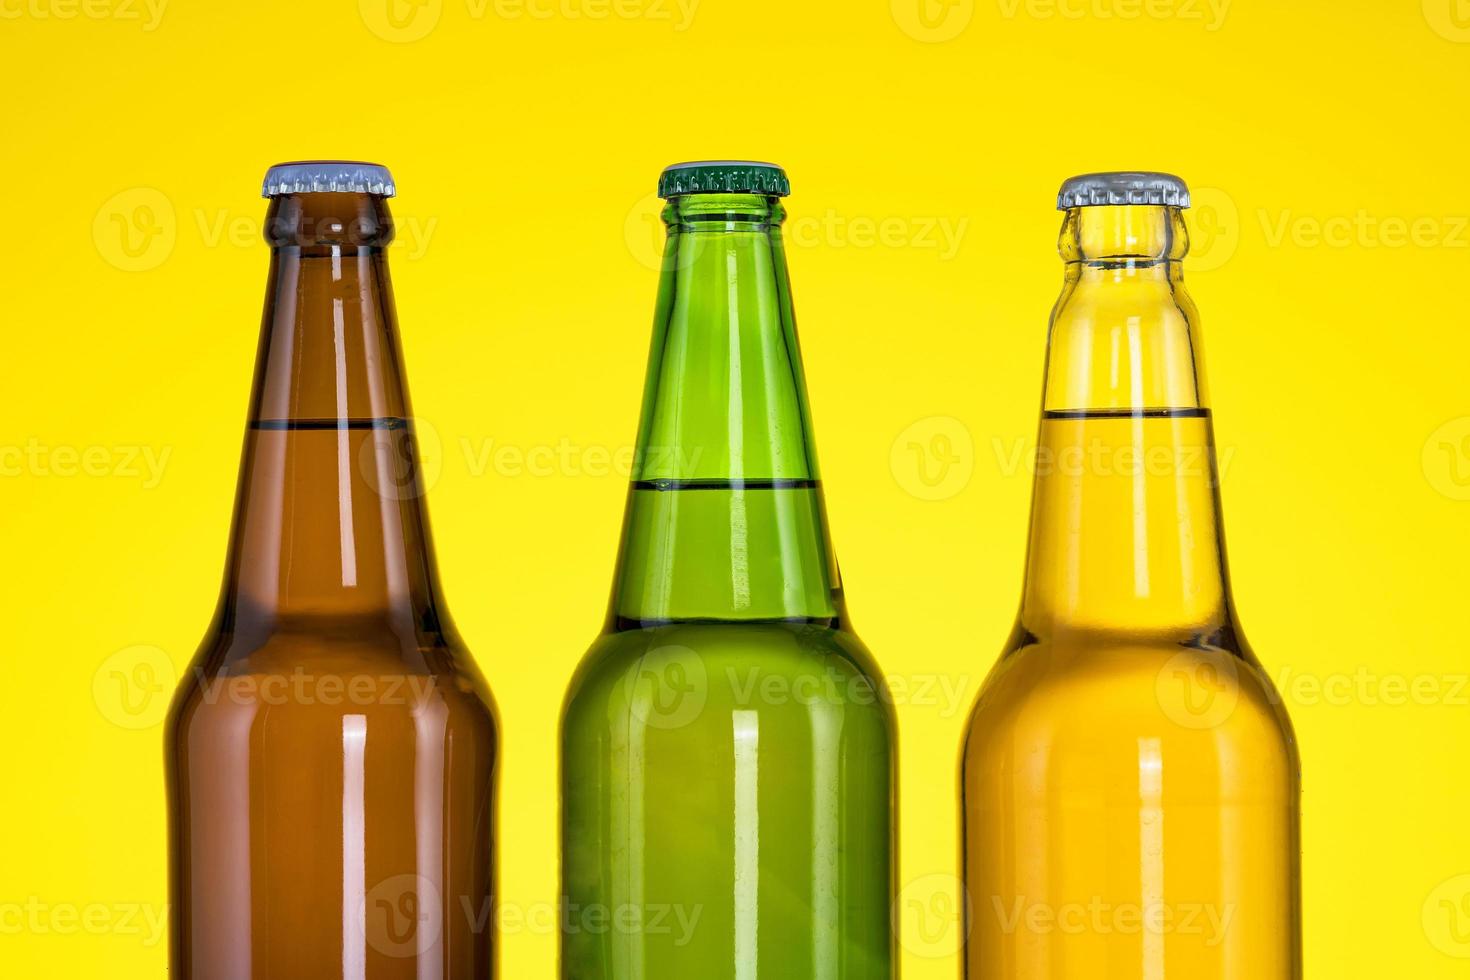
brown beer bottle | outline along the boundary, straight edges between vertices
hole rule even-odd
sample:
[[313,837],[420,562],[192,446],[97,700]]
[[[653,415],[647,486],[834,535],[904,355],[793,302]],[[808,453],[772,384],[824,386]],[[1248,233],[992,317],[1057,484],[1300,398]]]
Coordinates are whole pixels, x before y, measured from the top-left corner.
[[271,270],[225,584],[216,616],[171,707],[166,746],[171,807],[172,977],[176,980],[480,980],[492,974],[492,865],[497,726],[490,694],[448,615],[438,588],[385,256],[394,231],[386,200],[395,189],[383,167],[333,161],[278,165],[265,178]]

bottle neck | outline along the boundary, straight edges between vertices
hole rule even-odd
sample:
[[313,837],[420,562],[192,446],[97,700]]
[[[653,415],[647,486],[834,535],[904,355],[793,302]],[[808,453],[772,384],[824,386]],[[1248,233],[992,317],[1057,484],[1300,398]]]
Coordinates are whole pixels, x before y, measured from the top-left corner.
[[330,619],[334,633],[358,625],[367,631],[436,632],[441,626],[411,412],[404,382],[385,250],[394,230],[384,198],[344,193],[315,193],[273,198],[266,221],[272,259],[222,610],[226,623],[235,630],[320,631]]
[[784,212],[778,199],[746,194],[700,194],[674,198],[663,213],[668,230],[632,485],[611,604],[611,621],[625,626],[691,620],[782,620],[836,622],[841,616],[840,585],[828,538],[780,227]]
[[1196,312],[1184,286],[1181,265],[1188,243],[1181,210],[1167,207],[1103,206],[1071,209],[1066,215],[1060,245],[1067,276],[1051,322],[1021,628],[1041,638],[1067,632],[1124,632],[1183,640],[1229,627],[1231,616],[1218,498],[1218,478]]

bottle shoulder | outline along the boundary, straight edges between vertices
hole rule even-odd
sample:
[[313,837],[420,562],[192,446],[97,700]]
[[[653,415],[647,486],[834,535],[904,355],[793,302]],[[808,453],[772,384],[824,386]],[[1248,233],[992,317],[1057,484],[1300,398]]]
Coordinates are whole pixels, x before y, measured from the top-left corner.
[[891,697],[874,658],[856,634],[830,625],[779,622],[717,623],[681,622],[644,628],[604,632],[596,639],[582,659],[569,686],[563,708],[564,722],[582,715],[599,717],[648,695],[723,704],[738,710],[781,708],[813,699],[856,711],[874,711],[891,717]]
[[250,715],[271,713],[418,715],[446,710],[451,718],[485,724],[491,732],[498,728],[498,712],[489,687],[467,647],[452,633],[405,633],[390,629],[370,629],[348,624],[338,629],[326,628],[255,633],[210,629],[177,687],[170,715],[175,725],[191,723],[200,715]]
[[1041,744],[1086,744],[1114,736],[1133,741],[1147,738],[1250,741],[1276,745],[1289,755],[1295,754],[1295,737],[1284,702],[1268,674],[1243,641],[1228,646],[1094,636],[1060,641],[1024,637],[1008,646],[982,686],[969,719],[966,738],[967,752],[1018,735]]

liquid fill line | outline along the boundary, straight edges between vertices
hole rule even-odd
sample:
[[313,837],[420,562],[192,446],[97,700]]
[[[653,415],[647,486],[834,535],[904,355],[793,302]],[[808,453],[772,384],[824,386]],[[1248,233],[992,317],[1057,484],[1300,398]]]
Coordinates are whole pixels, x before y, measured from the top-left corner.
[[759,803],[758,792],[759,712],[742,710],[733,712],[734,786],[734,950],[735,980],[756,980],[758,968],[759,876]]
[[342,820],[343,834],[342,947],[342,980],[366,980],[365,806],[365,747],[367,732],[366,715],[345,715],[342,721],[343,774]]

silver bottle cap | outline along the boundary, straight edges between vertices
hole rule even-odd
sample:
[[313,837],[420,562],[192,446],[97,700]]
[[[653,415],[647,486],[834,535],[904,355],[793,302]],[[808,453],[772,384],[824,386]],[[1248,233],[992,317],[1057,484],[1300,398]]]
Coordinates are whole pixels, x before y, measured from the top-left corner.
[[1190,197],[1187,185],[1181,178],[1167,173],[1151,172],[1104,172],[1077,176],[1064,181],[1058,196],[1058,210],[1089,206],[1118,205],[1168,206],[1186,208],[1190,206]]
[[299,161],[275,165],[268,170],[262,187],[262,196],[267,198],[280,195],[329,192],[363,193],[392,198],[397,190],[387,167],[369,163],[349,161]]

